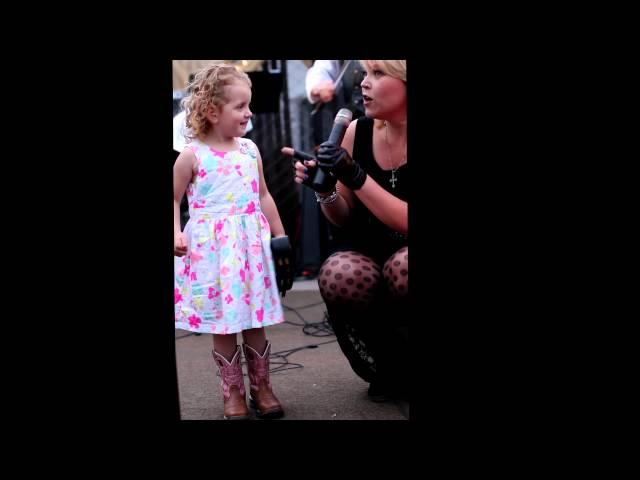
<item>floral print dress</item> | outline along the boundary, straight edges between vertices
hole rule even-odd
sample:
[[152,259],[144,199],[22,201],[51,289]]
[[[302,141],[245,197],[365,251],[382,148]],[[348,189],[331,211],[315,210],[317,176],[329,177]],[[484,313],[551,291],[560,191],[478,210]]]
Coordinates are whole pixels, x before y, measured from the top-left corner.
[[184,229],[188,247],[186,256],[175,258],[175,328],[204,333],[230,334],[284,322],[284,317],[275,279],[275,272],[270,246],[271,235],[268,221],[260,209],[257,149],[253,142],[244,138],[238,138],[239,149],[227,152],[218,151],[197,140],[186,147],[191,149],[197,158],[197,175],[187,189],[190,218]]

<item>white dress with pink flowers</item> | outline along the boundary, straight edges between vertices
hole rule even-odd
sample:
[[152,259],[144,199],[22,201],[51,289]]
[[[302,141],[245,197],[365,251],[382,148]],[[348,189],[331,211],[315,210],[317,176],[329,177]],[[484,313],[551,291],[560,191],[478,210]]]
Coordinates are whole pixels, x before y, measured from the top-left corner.
[[268,221],[260,209],[257,149],[253,141],[238,137],[239,151],[220,152],[197,140],[188,145],[196,156],[198,173],[187,189],[190,218],[184,229],[188,246],[187,256],[175,257],[175,328],[204,333],[229,334],[284,322],[284,318],[275,279],[275,272],[270,246],[271,233]]

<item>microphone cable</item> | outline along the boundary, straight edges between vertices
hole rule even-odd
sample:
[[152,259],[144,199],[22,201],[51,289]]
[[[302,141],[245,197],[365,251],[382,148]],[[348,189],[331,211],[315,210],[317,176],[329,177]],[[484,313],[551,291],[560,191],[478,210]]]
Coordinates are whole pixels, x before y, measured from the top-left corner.
[[304,309],[323,304],[324,301],[314,303],[295,308],[288,306],[283,303],[282,305],[285,310],[293,312],[303,323],[297,323],[290,321],[284,321],[287,323],[297,326],[303,326],[302,330],[304,334],[316,337],[325,337],[334,335],[333,329],[328,322],[328,316],[325,310],[322,321],[316,322],[309,322],[297,311]]

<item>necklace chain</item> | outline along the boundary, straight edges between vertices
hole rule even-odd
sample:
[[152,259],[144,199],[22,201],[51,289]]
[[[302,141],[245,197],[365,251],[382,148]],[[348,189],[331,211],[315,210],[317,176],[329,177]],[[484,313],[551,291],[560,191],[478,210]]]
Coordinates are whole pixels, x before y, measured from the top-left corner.
[[[391,177],[389,181],[392,185],[392,188],[395,188],[395,184],[397,180],[395,174],[397,170],[402,165],[398,165],[398,167],[394,167],[391,158],[391,147],[388,140],[388,125],[386,120],[384,120],[385,134],[385,141],[387,146],[388,152],[388,162],[391,167]],[[406,158],[406,153],[403,159],[404,161]]]

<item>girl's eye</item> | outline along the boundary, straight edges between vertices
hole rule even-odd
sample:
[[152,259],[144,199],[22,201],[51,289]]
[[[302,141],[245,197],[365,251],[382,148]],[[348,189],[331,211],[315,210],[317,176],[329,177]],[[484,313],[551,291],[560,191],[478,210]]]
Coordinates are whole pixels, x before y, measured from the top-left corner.
[[385,73],[380,70],[375,70],[374,69],[373,74],[377,77],[384,75],[384,74]]

